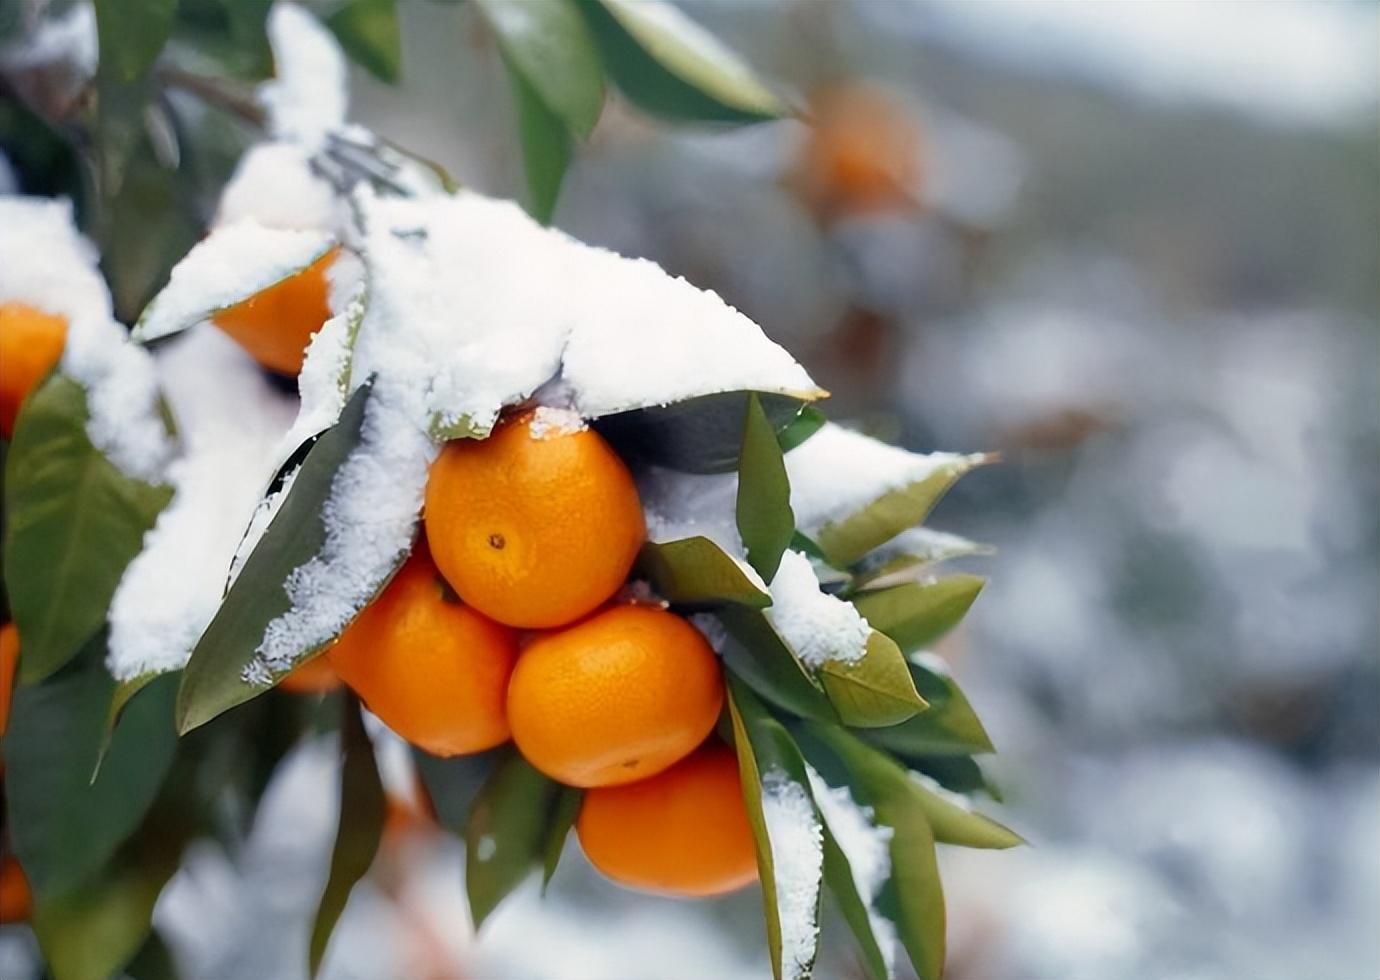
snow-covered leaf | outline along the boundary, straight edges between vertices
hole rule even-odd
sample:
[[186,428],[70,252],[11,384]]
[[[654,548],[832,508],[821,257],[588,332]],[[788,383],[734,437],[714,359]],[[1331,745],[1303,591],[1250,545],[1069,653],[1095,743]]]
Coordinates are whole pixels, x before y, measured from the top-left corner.
[[889,728],[870,731],[863,737],[905,758],[929,755],[965,755],[995,751],[981,722],[952,676],[936,656],[921,654],[909,661],[908,666],[917,690],[931,704],[928,710],[901,724]]
[[599,43],[606,67],[622,92],[644,111],[672,119],[745,123],[774,118],[785,113],[785,107],[736,54],[669,3],[625,0],[593,0],[581,4]]
[[1003,802],[1003,796],[999,786],[991,779],[976,759],[968,755],[928,755],[907,757],[905,761],[913,770],[934,779],[944,789],[966,795],[982,792],[998,802]]
[[267,227],[252,219],[245,219],[215,228],[173,268],[168,282],[141,314],[132,334],[136,341],[147,342],[181,332],[297,274],[323,258],[337,244],[329,232],[311,230],[292,230]]
[[768,943],[774,976],[779,980],[798,980],[811,976],[818,947],[820,895],[823,871],[822,823],[813,801],[805,762],[788,731],[768,713],[754,695],[739,680],[729,677],[729,705],[745,803],[753,830],[764,902]]
[[527,208],[532,216],[543,224],[549,224],[554,214],[562,184],[573,153],[572,137],[562,122],[548,107],[525,77],[513,70],[512,83],[515,93],[519,135],[522,148],[524,169],[528,185]]
[[930,777],[913,774],[912,779],[917,785],[916,799],[930,824],[936,841],[964,847],[984,849],[1007,849],[1024,843],[1023,838],[998,822],[973,810],[967,798],[945,789]]
[[741,564],[708,538],[697,536],[674,541],[645,543],[640,553],[635,574],[647,580],[658,595],[678,606],[695,607],[734,603],[761,609],[770,603],[770,596]]
[[965,574],[957,574],[924,583],[907,583],[890,588],[862,593],[853,600],[854,605],[873,627],[891,637],[904,652],[910,653],[932,644],[960,622],[986,583],[981,577]]
[[350,57],[381,81],[392,83],[398,79],[401,60],[401,41],[397,17],[396,0],[346,0],[331,12],[325,22]]
[[738,469],[739,474],[736,504],[736,521],[738,530],[745,547],[747,560],[766,583],[772,580],[795,531],[793,514],[790,507],[790,490],[781,450],[776,433],[757,396],[750,393],[747,400]]
[[553,813],[561,795],[561,787],[536,770],[514,750],[510,750],[494,770],[473,803],[465,829],[466,855],[466,892],[475,929],[479,929],[488,916],[530,873],[543,866]]
[[40,903],[79,884],[108,861],[119,845],[135,830],[153,801],[172,762],[177,740],[171,724],[173,686],[153,686],[129,704],[114,733],[105,761],[93,783],[92,776],[104,736],[105,716],[116,684],[103,667],[104,641],[99,637],[89,643],[79,659],[60,674],[42,683],[22,686],[15,691],[5,742],[7,823],[10,840]]
[[869,921],[867,904],[861,897],[853,880],[848,861],[827,825],[823,833],[825,883],[838,906],[841,914],[857,941],[861,957],[861,963],[869,980],[886,980],[891,976],[882,949]]
[[[368,384],[358,389],[347,404],[338,423],[319,438],[308,453],[285,500],[247,560],[215,616],[194,649],[184,673],[178,700],[178,729],[184,733],[232,707],[257,696],[306,657],[323,646],[331,638],[293,650],[292,656],[267,662],[261,650],[271,623],[294,607],[286,586],[293,574],[319,555],[327,540],[326,510],[337,475],[359,443],[372,388]],[[359,582],[358,606],[347,614],[353,616],[384,583]]]
[[384,793],[373,745],[365,729],[358,700],[352,696],[344,699],[344,717],[340,732],[342,756],[339,822],[328,877],[315,917],[311,934],[308,969],[311,977],[317,976],[333,931],[354,886],[370,868],[381,839],[386,811]]
[[171,497],[171,488],[150,484],[123,474],[92,442],[88,434],[88,399],[82,386],[60,372],[51,376],[27,399],[6,459],[5,500],[6,517],[5,576],[12,613],[24,642],[18,675],[23,682],[40,681],[67,663],[104,624],[112,596],[128,562],[138,553],[144,535]]
[[864,658],[873,632],[855,607],[825,592],[810,560],[802,552],[786,551],[770,587],[772,603],[763,613],[776,632],[806,668],[815,672],[828,663],[855,664]]
[[725,632],[716,644],[728,668],[760,697],[777,707],[801,717],[835,723],[839,721],[836,711],[821,689],[759,611],[748,608],[722,607],[713,614]]
[[993,548],[960,536],[924,527],[914,527],[902,532],[886,544],[870,552],[856,567],[852,587],[859,591],[885,588],[915,580],[928,573],[930,566],[951,559],[976,555],[986,555],[994,552]]
[[897,725],[911,718],[928,707],[927,703],[917,692],[903,655],[894,642],[885,635],[874,630],[868,638],[865,655],[857,662],[827,661],[820,667],[820,675],[825,691],[844,724],[855,727],[878,728]]
[[563,852],[566,839],[578,816],[583,799],[583,791],[573,787],[561,787],[558,798],[553,806],[543,850],[542,887],[544,893],[556,870]]

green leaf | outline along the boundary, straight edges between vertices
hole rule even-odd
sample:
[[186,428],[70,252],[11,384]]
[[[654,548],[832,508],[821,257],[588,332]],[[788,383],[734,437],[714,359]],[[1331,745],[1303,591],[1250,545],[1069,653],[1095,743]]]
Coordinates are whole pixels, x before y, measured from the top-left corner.
[[737,526],[747,552],[747,560],[766,582],[770,582],[776,573],[782,554],[790,543],[795,530],[795,520],[790,504],[790,488],[781,448],[777,440],[775,428],[767,416],[757,395],[753,393],[748,396],[744,417],[736,507]]
[[815,406],[807,404],[801,407],[800,411],[785,427],[780,429],[777,438],[783,453],[791,451],[801,445],[822,428],[827,421],[825,414]]
[[494,771],[474,802],[465,831],[466,851],[466,889],[475,929],[479,929],[492,911],[533,871],[544,864],[552,808],[557,802],[561,787],[533,768],[515,751],[510,751]]
[[401,42],[395,0],[350,0],[326,18],[326,23],[348,55],[382,82],[391,83],[398,81],[401,58]]
[[906,758],[927,755],[963,755],[994,752],[994,748],[987,733],[973,708],[953,678],[948,673],[930,669],[912,661],[907,664],[917,690],[930,704],[930,709],[907,721],[893,727],[868,731],[864,738],[894,753]]
[[991,555],[996,550],[991,547],[956,535],[920,528],[913,528],[864,558],[855,568],[851,587],[854,592],[887,588],[905,581],[917,581],[922,569],[947,560],[975,555]]
[[561,787],[551,814],[543,850],[543,866],[542,889],[544,893],[559,864],[563,852],[566,839],[578,816],[583,799],[583,791],[572,787]]
[[[610,442],[622,457],[630,461],[653,464],[688,472],[706,473],[725,472],[736,469],[742,442],[744,413],[750,392],[736,391],[695,397],[669,405],[644,408],[592,420],[593,427]],[[793,420],[804,403],[823,394],[817,391],[793,393],[755,392],[774,429],[779,431]]]
[[123,971],[132,980],[178,980],[177,968],[171,952],[156,930],[149,933],[140,949]]
[[340,734],[342,751],[340,815],[327,883],[321,897],[311,933],[308,974],[314,978],[318,973],[332,933],[354,886],[368,871],[378,850],[385,818],[385,799],[373,746],[364,728],[358,698],[351,696],[344,699],[345,715]]
[[948,463],[938,467],[925,478],[884,494],[862,509],[840,520],[813,530],[813,536],[834,566],[842,568],[850,567],[862,559],[871,550],[889,541],[904,530],[920,524],[946,492],[962,476],[976,467],[995,461],[995,456],[975,454],[956,457]]
[[133,84],[152,67],[168,38],[177,9],[177,0],[96,0],[95,5],[99,51],[100,55],[99,72],[123,84]]
[[[177,704],[177,729],[183,734],[233,707],[262,694],[268,687],[245,680],[245,671],[254,660],[269,623],[292,607],[283,585],[293,570],[307,563],[320,552],[327,537],[322,515],[336,472],[359,443],[371,386],[365,383],[349,399],[336,425],[322,434],[309,451],[285,501],[245,563],[213,619],[193,651],[183,676]],[[304,649],[285,673],[321,648]],[[361,608],[371,596],[359,596]]]
[[572,156],[572,139],[562,121],[548,109],[524,76],[510,70],[517,103],[519,133],[529,194],[528,212],[542,224],[549,224],[554,214],[563,180]]
[[[812,949],[807,962],[791,964],[790,970],[783,961],[783,927],[776,875],[776,855],[773,851],[763,800],[764,784],[768,777],[788,779],[800,786],[813,806],[813,799],[803,757],[788,731],[771,716],[746,686],[730,675],[728,681],[729,706],[744,798],[753,832],[763,897],[769,952],[775,977],[780,980],[785,976],[809,977],[816,952]],[[813,916],[817,940],[819,910],[817,893]],[[814,812],[816,825],[823,827],[819,815]]]
[[896,644],[883,634],[874,630],[869,637],[864,656],[856,662],[826,661],[819,670],[825,691],[845,725],[857,727],[876,728],[896,725],[913,717],[927,708],[928,704],[918,693],[904,658]]
[[866,975],[873,980],[889,980],[890,974],[884,954],[872,927],[867,903],[859,893],[847,858],[825,822],[823,830],[824,864],[824,880],[857,942]]
[[554,124],[582,139],[589,137],[600,115],[604,99],[603,72],[592,35],[573,0],[478,0],[478,6],[494,33],[515,82],[521,80],[538,103],[554,118]]
[[441,826],[459,835],[468,822],[473,802],[493,770],[496,753],[490,752],[445,758],[437,757],[414,747],[413,758]]
[[111,598],[128,562],[139,552],[144,535],[171,497],[171,488],[150,485],[122,474],[90,441],[84,428],[88,417],[85,391],[76,381],[55,373],[26,400],[6,460],[5,499],[6,520],[5,575],[12,613],[22,639],[19,673],[20,683],[31,683],[48,676],[68,662],[103,625]]
[[103,734],[94,769],[90,777],[93,783],[98,776],[100,769],[109,750],[118,722],[129,702],[161,675],[157,673],[147,673],[115,684],[107,710]]
[[102,980],[121,975],[125,966],[140,950],[150,933],[153,906],[172,871],[126,864],[108,872],[78,889],[37,905],[33,917],[34,930],[53,980]]
[[913,775],[912,780],[916,785],[916,798],[930,825],[936,841],[959,846],[982,849],[1005,849],[1025,843],[1024,839],[1000,823],[971,809],[966,799],[934,785],[927,786]]
[[896,924],[899,937],[920,980],[938,980],[943,971],[946,943],[944,902],[935,849],[935,840],[921,798],[920,786],[902,767],[841,728],[808,723],[807,731],[837,754],[848,770],[855,800],[863,800],[874,809],[877,824],[893,828],[890,850],[892,866],[890,877],[878,898],[878,910]]
[[761,613],[747,608],[723,607],[715,613],[727,633],[720,650],[726,666],[759,696],[779,708],[801,717],[838,724],[839,716],[830,701]]
[[644,544],[638,558],[636,575],[645,578],[659,595],[677,606],[699,607],[733,603],[755,608],[764,608],[771,603],[770,595],[753,582],[741,565],[707,537],[697,536],[669,542]]
[[891,637],[904,652],[909,653],[932,644],[960,622],[985,584],[985,580],[974,575],[959,574],[924,583],[907,583],[887,589],[863,593],[852,600],[855,606],[873,627]]
[[91,780],[104,735],[105,716],[116,684],[103,666],[105,647],[103,634],[90,642],[78,660],[44,683],[19,687],[14,693],[11,715],[4,743],[8,828],[11,842],[40,903],[77,886],[108,861],[119,845],[135,830],[155,798],[172,761],[177,741],[170,721],[174,687],[171,682],[155,683],[129,704],[111,740],[109,752],[96,780]]
[[912,769],[932,778],[944,788],[957,793],[970,794],[983,791],[997,802],[1002,802],[1001,789],[989,779],[981,766],[971,756],[949,755],[907,757],[905,761]]
[[675,120],[746,123],[775,118],[786,112],[785,107],[740,58],[670,4],[643,4],[626,0],[595,0],[579,5],[594,31],[607,70],[627,98],[645,112]]

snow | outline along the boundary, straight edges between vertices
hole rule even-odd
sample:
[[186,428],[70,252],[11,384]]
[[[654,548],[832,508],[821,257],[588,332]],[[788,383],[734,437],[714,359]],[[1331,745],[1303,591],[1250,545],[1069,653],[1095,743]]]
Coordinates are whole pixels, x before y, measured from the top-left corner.
[[897,936],[894,924],[876,910],[876,900],[891,873],[890,846],[894,828],[876,825],[872,808],[858,805],[847,786],[832,787],[812,768],[806,767],[814,801],[827,827],[847,860],[855,889],[866,907],[868,919],[887,966],[888,977],[892,974]]
[[542,441],[560,436],[585,431],[588,427],[584,420],[577,413],[564,409],[541,406],[535,410],[529,428],[529,434],[532,439]]
[[269,132],[275,139],[299,142],[310,152],[320,148],[329,133],[344,124],[348,108],[347,67],[345,58],[333,36],[317,19],[297,4],[278,2],[272,7],[266,24],[275,64],[275,78],[259,87],[259,99],[267,110]]
[[214,222],[218,226],[252,219],[265,227],[286,230],[314,230],[329,231],[342,227],[347,212],[331,184],[311,169],[311,152],[299,144],[287,142],[268,142],[251,147],[241,158],[232,177],[223,190]]
[[658,544],[695,536],[705,536],[731,556],[742,560],[746,554],[736,523],[737,473],[705,475],[685,473],[657,467],[647,467],[638,477],[639,496],[644,508],[649,540]]
[[818,815],[806,789],[777,768],[763,774],[761,800],[772,856],[778,911],[781,929],[782,980],[795,980],[810,974],[818,943],[818,910],[823,861],[822,833]]
[[22,37],[22,44],[17,40],[0,48],[0,62],[13,71],[61,64],[68,67],[74,76],[70,81],[74,85],[95,76],[98,60],[98,43],[94,5],[78,3],[62,14],[39,19],[36,28]]
[[989,553],[991,549],[961,536],[925,527],[915,527],[906,530],[868,554],[859,564],[860,571],[865,573],[878,570],[893,561],[901,559],[914,559],[918,565],[928,564],[956,557]]
[[800,552],[789,550],[782,555],[780,565],[770,587],[772,605],[762,611],[775,630],[806,666],[816,669],[831,661],[855,663],[864,656],[871,629],[865,620],[851,604],[824,593],[808,557]]
[[952,670],[947,660],[930,651],[920,651],[910,654],[908,659],[917,665],[940,677],[952,677]]
[[159,351],[156,362],[166,396],[179,425],[184,452],[167,471],[175,490],[174,498],[145,537],[142,550],[128,566],[112,598],[107,666],[117,681],[181,668],[219,607],[235,551],[274,470],[273,452],[295,413],[295,399],[272,388],[253,360],[220,331],[205,325]]
[[97,268],[97,254],[92,244],[75,231],[70,201],[7,196],[0,199],[0,303],[19,302],[68,320],[67,339],[60,368],[86,389],[88,413],[87,436],[125,475],[149,482],[159,482],[174,451],[174,440],[168,433],[158,409],[158,392],[153,363],[148,354],[130,343],[123,328],[112,318],[110,294]]
[[894,447],[833,423],[828,423],[807,441],[787,454],[785,458],[791,489],[791,504],[801,530],[808,533],[851,516],[888,493],[920,482],[947,467],[969,467],[979,465],[985,458],[982,454],[929,453],[921,454]]
[[214,229],[185,255],[171,271],[169,282],[143,312],[135,329],[135,338],[144,343],[187,329],[293,275],[320,259],[335,244],[331,234],[318,230],[269,228],[249,218]]

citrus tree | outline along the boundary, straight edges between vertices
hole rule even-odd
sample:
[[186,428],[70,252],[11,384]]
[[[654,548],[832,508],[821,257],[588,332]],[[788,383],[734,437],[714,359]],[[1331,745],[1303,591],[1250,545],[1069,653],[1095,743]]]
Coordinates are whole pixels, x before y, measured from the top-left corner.
[[831,892],[870,976],[891,976],[897,946],[924,979],[942,973],[946,931],[935,844],[1002,849],[1019,838],[970,806],[971,794],[992,791],[974,758],[993,747],[967,700],[929,646],[964,617],[983,581],[935,567],[981,546],[923,525],[940,496],[987,455],[907,452],[825,420],[822,387],[758,326],[710,292],[547,227],[566,166],[612,94],[667,123],[749,124],[790,114],[790,105],[719,42],[670,6],[626,0],[475,0],[471,10],[508,67],[528,181],[527,209],[459,187],[445,172],[348,119],[346,54],[384,80],[399,74],[398,30],[391,0],[357,0],[307,7],[211,0],[103,1],[5,17],[3,146],[26,183],[68,198],[0,197],[0,429],[4,437],[4,870],[0,920],[29,918],[56,980],[106,976],[158,952],[151,908],[191,841],[242,839],[276,763],[309,732],[338,732],[342,810],[305,969],[318,970],[347,897],[378,851],[387,803],[374,743],[402,736],[436,824],[466,841],[465,886],[475,927],[532,873],[551,878],[572,830],[589,862],[616,883],[663,894],[709,897],[760,882],[771,962],[777,977],[807,977],[815,963],[822,892]]

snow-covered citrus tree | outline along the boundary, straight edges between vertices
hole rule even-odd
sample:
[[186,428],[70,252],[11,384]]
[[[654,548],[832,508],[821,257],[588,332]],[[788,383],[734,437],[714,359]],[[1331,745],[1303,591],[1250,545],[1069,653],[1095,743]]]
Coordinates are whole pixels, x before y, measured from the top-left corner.
[[[787,114],[788,105],[718,42],[670,6],[626,0],[474,0],[512,78],[528,180],[527,209],[458,187],[440,170],[348,120],[345,53],[386,79],[398,72],[398,34],[390,0],[351,0],[309,8],[212,0],[100,0],[44,16],[41,3],[2,27],[7,128],[19,170],[77,198],[0,197],[0,387],[4,444],[4,920],[29,917],[56,980],[117,974],[150,941],[151,907],[191,841],[241,837],[274,766],[307,731],[338,730],[342,802],[338,836],[304,967],[317,971],[347,897],[379,849],[386,803],[374,743],[402,736],[432,820],[466,840],[466,890],[476,927],[531,872],[552,875],[572,827],[589,862],[620,884],[680,896],[718,895],[760,880],[771,961],[777,977],[807,977],[816,958],[822,890],[832,892],[869,976],[891,976],[898,945],[922,978],[942,973],[946,926],[934,846],[1009,847],[1019,838],[971,808],[968,795],[989,788],[972,756],[993,750],[979,720],[929,645],[961,620],[983,582],[934,567],[980,546],[921,525],[939,497],[987,456],[907,453],[824,419],[821,385],[756,325],[710,291],[546,227],[573,146],[592,131],[609,89],[661,119],[743,124]],[[231,117],[255,133],[200,225],[196,166]]]

